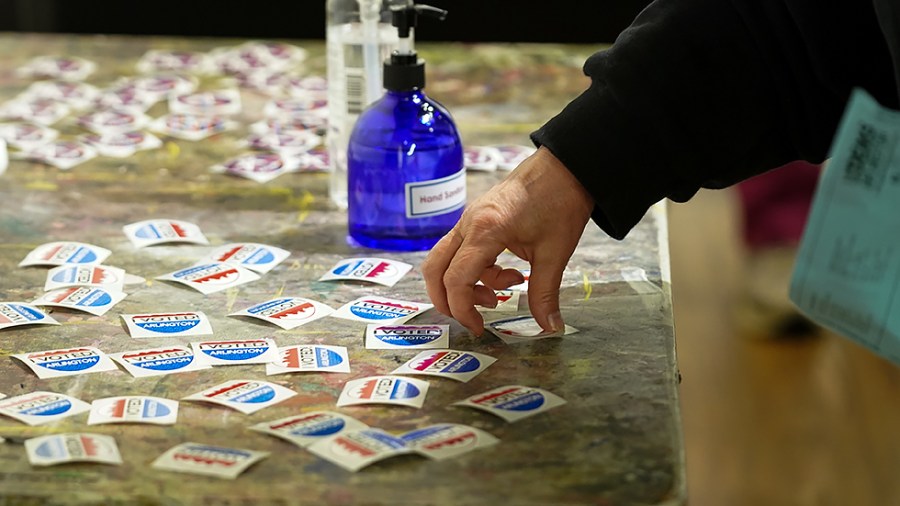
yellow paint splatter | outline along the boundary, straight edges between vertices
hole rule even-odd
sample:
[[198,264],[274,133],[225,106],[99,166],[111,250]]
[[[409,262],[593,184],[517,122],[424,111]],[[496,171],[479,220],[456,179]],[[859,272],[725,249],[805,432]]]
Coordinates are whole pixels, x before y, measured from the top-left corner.
[[12,355],[13,352],[9,350],[4,349],[0,349],[0,357],[4,357]]
[[585,294],[584,301],[589,300],[592,293],[592,285],[587,275],[588,274],[583,273],[583,286]]
[[25,187],[26,189],[40,191],[58,191],[58,185],[54,183],[46,181],[34,181],[26,184]]
[[299,200],[299,204],[300,210],[297,217],[298,222],[303,222],[308,217],[312,203],[314,202],[315,198],[309,191],[305,190],[302,196]]
[[283,282],[282,284],[278,290],[276,292],[273,298],[278,298],[282,296],[284,292],[285,285]]
[[226,307],[226,312],[231,312],[233,307],[235,303],[239,292],[237,288],[231,288],[226,291],[226,300],[227,298]]
[[174,161],[179,157],[180,153],[180,148],[175,142],[168,141],[165,145],[170,161]]

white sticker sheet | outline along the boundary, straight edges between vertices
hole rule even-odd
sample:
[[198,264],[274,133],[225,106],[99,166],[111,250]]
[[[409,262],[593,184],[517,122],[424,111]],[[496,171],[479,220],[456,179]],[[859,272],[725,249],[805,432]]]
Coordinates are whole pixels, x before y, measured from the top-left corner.
[[560,337],[571,334],[578,333],[578,329],[565,324],[564,330],[555,332],[545,331],[536,321],[532,316],[517,316],[488,322],[485,326],[487,330],[508,344],[515,344],[548,338]]
[[345,432],[335,437],[312,444],[307,449],[314,454],[350,471],[355,472],[371,464],[394,456],[411,453],[411,449],[399,438],[379,429],[368,428]]
[[346,383],[337,403],[338,407],[363,404],[384,404],[397,405],[421,408],[424,402],[429,386],[428,382],[412,378],[406,378],[399,376],[384,375],[362,378],[350,381]]
[[216,248],[206,259],[215,262],[223,262],[243,267],[261,274],[267,273],[290,256],[290,252],[281,248],[269,245],[256,243],[231,243]]
[[123,227],[123,231],[128,238],[137,248],[168,243],[179,243],[207,245],[208,240],[197,225],[186,221],[167,219],[151,219],[128,224]]
[[44,243],[38,246],[26,255],[26,257],[17,265],[21,267],[30,266],[59,266],[67,264],[100,264],[110,256],[110,250],[86,243],[70,241]]
[[74,286],[94,287],[102,288],[110,292],[122,292],[124,287],[125,271],[116,267],[101,265],[63,265],[49,269],[43,290],[47,291]]
[[270,453],[250,450],[215,446],[192,442],[186,442],[169,449],[155,460],[150,466],[156,469],[228,479],[235,479],[248,468],[257,462],[267,457]]
[[205,313],[198,311],[183,311],[181,312],[167,312],[136,314],[120,314],[121,318],[125,324],[130,336],[134,338],[169,337],[184,336],[200,336],[213,334],[210,321]]
[[400,261],[380,258],[351,258],[340,261],[318,280],[322,281],[345,280],[370,282],[390,287],[395,285],[405,274],[411,270],[412,265]]
[[171,346],[109,354],[110,358],[121,365],[129,373],[135,377],[151,377],[207,369],[211,368],[204,357],[196,356],[192,349],[186,346],[176,344]]
[[173,425],[177,422],[178,402],[174,400],[148,396],[121,396],[93,400],[87,424],[91,425],[104,424],[131,423],[161,425]]
[[391,325],[369,324],[366,330],[365,345],[367,349],[410,349],[447,348],[449,344],[449,325]]
[[433,308],[433,304],[399,300],[374,295],[361,297],[344,305],[330,315],[339,318],[367,323],[376,323],[392,325],[402,324],[420,314]]
[[487,355],[474,352],[451,350],[444,350],[424,351],[406,363],[394,370],[392,374],[430,375],[447,378],[466,383],[479,374],[496,361],[496,359]]
[[102,351],[93,347],[75,347],[62,349],[16,354],[11,355],[25,364],[40,378],[44,379],[107,371],[117,371],[118,369],[113,361]]
[[90,411],[90,404],[64,394],[46,391],[36,391],[26,394],[7,398],[0,400],[0,414],[32,426],[42,425]]
[[325,317],[333,313],[334,309],[327,305],[316,301],[298,297],[279,297],[230,314],[228,316],[243,316],[255,318],[278,326],[284,329],[289,330]]
[[276,362],[266,363],[266,375],[307,372],[320,372],[351,373],[349,359],[346,347],[340,346],[310,344],[306,345],[280,346],[279,351],[280,359]]
[[111,436],[99,434],[83,433],[64,433],[37,437],[26,440],[24,444],[29,461],[32,466],[48,466],[65,463],[82,462],[121,465],[122,461],[115,439]]
[[446,423],[433,425],[420,429],[408,432],[400,436],[401,440],[416,452],[435,460],[442,460],[454,457],[479,449],[495,445],[500,441],[494,436],[482,430],[467,425],[459,424]]
[[7,328],[36,324],[59,325],[59,323],[42,310],[31,304],[23,302],[0,302],[0,330]]
[[40,306],[54,306],[83,311],[97,316],[101,316],[126,297],[125,293],[94,287],[70,287],[54,290],[46,293],[31,303]]
[[211,294],[258,280],[260,276],[254,272],[247,269],[222,262],[213,262],[209,263],[203,263],[160,276],[155,278],[159,280],[176,282],[194,289],[204,294]]
[[335,437],[349,431],[368,428],[367,425],[352,417],[340,413],[329,411],[315,411],[307,413],[295,415],[253,425],[249,429],[281,438],[300,447],[305,448],[317,442]]
[[539,388],[517,385],[509,385],[496,388],[487,392],[470,397],[453,405],[465,406],[485,411],[501,418],[508,422],[512,422],[541,413],[567,403],[564,399],[548,391]]
[[194,401],[217,404],[231,408],[246,414],[250,414],[283,401],[298,394],[292,390],[274,383],[256,380],[230,380],[182,399],[188,401]]
[[280,361],[278,347],[273,339],[267,338],[260,338],[256,339],[232,340],[213,340],[190,343],[196,355],[203,357],[209,364],[218,366],[252,364],[275,362]]

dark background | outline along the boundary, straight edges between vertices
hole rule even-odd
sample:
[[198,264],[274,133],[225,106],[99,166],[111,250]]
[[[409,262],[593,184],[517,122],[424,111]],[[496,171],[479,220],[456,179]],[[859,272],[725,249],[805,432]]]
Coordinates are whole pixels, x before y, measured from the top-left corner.
[[[325,0],[216,0],[153,0],[143,1],[109,0],[0,0],[0,31],[124,34],[309,39],[324,39],[325,17]],[[543,2],[527,0],[418,0],[450,11],[445,21],[423,20],[416,34],[417,40],[475,42],[479,41],[611,43],[650,0],[604,0],[589,2],[570,0]]]

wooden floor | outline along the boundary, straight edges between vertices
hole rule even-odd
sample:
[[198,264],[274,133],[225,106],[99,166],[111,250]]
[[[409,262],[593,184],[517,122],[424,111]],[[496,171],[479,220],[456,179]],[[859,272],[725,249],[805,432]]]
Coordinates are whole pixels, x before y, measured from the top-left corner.
[[683,378],[681,390],[686,449],[689,502],[691,506],[760,506],[797,505],[873,506],[900,505],[900,369],[839,336],[827,332],[818,337],[798,340],[759,339],[765,329],[756,329],[757,339],[741,330],[733,311],[744,284],[741,278],[747,255],[739,246],[736,203],[732,191],[701,192],[688,204],[669,204],[674,309],[679,362]]

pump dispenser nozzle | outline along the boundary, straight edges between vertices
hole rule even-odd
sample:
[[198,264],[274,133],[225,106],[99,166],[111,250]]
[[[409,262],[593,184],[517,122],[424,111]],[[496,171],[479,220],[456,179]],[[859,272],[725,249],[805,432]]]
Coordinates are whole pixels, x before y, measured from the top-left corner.
[[404,6],[392,7],[392,25],[397,27],[399,38],[398,50],[393,51],[389,60],[384,63],[384,87],[389,90],[398,91],[424,88],[425,83],[424,60],[418,59],[414,47],[414,30],[417,25],[419,15],[444,20],[448,11],[433,6],[410,3]]

